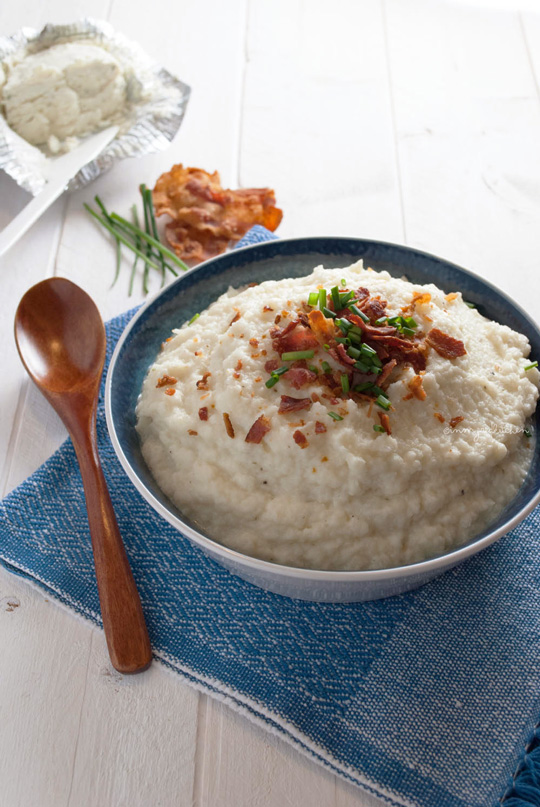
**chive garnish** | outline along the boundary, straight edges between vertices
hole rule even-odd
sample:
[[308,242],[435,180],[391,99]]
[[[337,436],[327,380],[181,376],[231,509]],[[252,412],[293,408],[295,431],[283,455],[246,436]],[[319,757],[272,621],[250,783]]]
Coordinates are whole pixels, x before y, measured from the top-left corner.
[[332,411],[329,411],[327,414],[333,419],[336,421],[342,421],[343,419],[343,417],[336,413]]
[[375,325],[379,326],[384,325],[387,321],[387,317],[380,317],[375,321]]
[[369,323],[369,317],[356,306],[356,305],[353,304],[349,306],[349,308],[352,312],[361,318],[364,322]]
[[402,327],[401,329],[401,333],[407,336],[412,337],[416,334],[415,333],[414,329],[407,327]]
[[276,384],[277,384],[279,380],[279,376],[272,375],[265,383],[266,388],[271,388]]
[[351,328],[348,334],[348,339],[359,346],[362,342],[362,339],[360,335],[353,331]]
[[371,357],[372,364],[380,370],[381,367],[382,369],[382,363],[378,356],[379,355],[376,355]]
[[353,389],[353,391],[358,392],[364,392],[369,390],[371,391],[374,386],[371,382],[362,382],[364,383],[357,384]]
[[408,317],[403,318],[405,323],[407,327],[415,329],[419,326],[412,316],[410,316]]
[[320,289],[318,294],[319,294],[318,302],[319,308],[322,312],[326,306],[327,298],[326,290],[324,289]]
[[339,294],[340,302],[340,308],[344,308],[354,296],[354,292],[350,291],[348,292]]
[[524,428],[523,433],[526,438],[528,438],[532,437],[532,433],[529,429],[525,429]]
[[374,384],[371,385],[373,393],[377,395],[378,396],[382,396],[385,398],[387,397],[385,391],[383,390],[379,387]]
[[326,307],[323,307],[322,312],[326,318],[336,318],[337,314],[330,309],[325,306]]
[[356,361],[354,365],[354,367],[364,373],[369,373],[371,370],[370,366],[366,363],[362,361]]
[[386,396],[383,395],[379,395],[375,401],[375,404],[386,411],[387,411],[391,408],[391,404],[389,400]]
[[342,332],[343,334],[347,335],[350,328],[351,328],[351,324],[348,321],[344,319],[336,319],[336,323]]
[[355,359],[359,359],[361,355],[361,351],[358,349],[354,347],[350,346],[347,350],[347,354],[352,358]]
[[345,287],[347,284],[346,280],[347,279],[343,278],[341,280],[341,285]]
[[370,346],[366,344],[362,344],[361,348],[360,349],[363,355],[370,357],[375,356],[377,355],[375,350]]
[[335,286],[331,288],[330,292],[335,311],[338,311],[340,308],[340,298],[339,291],[337,286]]
[[193,315],[193,316],[189,321],[188,325],[190,325],[198,318],[199,318],[200,315],[201,314],[197,313]]
[[313,307],[317,306],[319,298],[319,292],[317,291],[315,292],[310,292],[308,298],[308,305],[312,306]]
[[352,325],[351,329],[350,329],[352,334],[353,333],[359,336],[361,336],[363,335],[363,331],[356,325]]
[[281,357],[283,361],[292,361],[304,359],[310,359],[314,357],[314,350],[306,350],[302,351],[294,351],[283,353]]
[[524,367],[524,370],[527,371],[531,369],[539,367],[538,366],[538,361],[536,361]]
[[373,426],[373,430],[378,433],[385,433],[386,430],[382,426],[378,424],[374,424]]
[[476,304],[473,303],[468,301],[464,301],[466,305],[470,308],[476,308]]
[[329,373],[331,372],[331,368],[330,364],[326,361],[323,361],[322,364],[322,368],[324,373]]
[[271,375],[280,376],[282,375],[290,369],[287,365],[284,365],[279,368],[273,371],[272,371]]
[[314,365],[308,365],[307,367],[308,369],[316,374],[320,373],[319,372],[319,369]]
[[349,393],[350,389],[349,378],[347,374],[342,374],[341,377],[341,385],[343,393],[346,395]]

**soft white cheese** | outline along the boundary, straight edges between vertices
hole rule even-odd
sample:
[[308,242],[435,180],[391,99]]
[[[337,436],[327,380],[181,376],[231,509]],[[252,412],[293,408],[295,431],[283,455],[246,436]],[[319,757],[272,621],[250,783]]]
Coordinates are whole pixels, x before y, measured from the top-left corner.
[[52,153],[69,150],[78,142],[77,138],[86,136],[112,124],[119,123],[125,118],[127,110],[126,78],[121,65],[114,57],[100,46],[80,43],[63,43],[25,57],[4,67],[7,76],[0,95],[5,116],[10,127],[32,145],[47,149]]

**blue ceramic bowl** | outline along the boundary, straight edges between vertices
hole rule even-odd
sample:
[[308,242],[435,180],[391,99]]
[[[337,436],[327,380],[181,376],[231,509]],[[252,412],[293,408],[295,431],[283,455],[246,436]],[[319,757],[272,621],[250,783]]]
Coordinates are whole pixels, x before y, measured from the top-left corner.
[[540,500],[540,447],[536,441],[531,469],[517,495],[492,525],[466,544],[447,554],[406,566],[383,570],[335,572],[292,568],[249,557],[223,546],[201,533],[159,489],[144,461],[135,427],[135,408],[145,375],[171,331],[206,307],[231,286],[237,287],[256,281],[304,276],[320,263],[328,267],[345,267],[361,258],[374,270],[386,270],[393,276],[406,275],[411,282],[433,283],[448,292],[459,290],[467,300],[476,304],[481,313],[526,335],[532,345],[532,357],[540,357],[540,331],[523,310],[502,292],[477,276],[444,260],[410,248],[379,242],[350,238],[322,237],[277,240],[233,251],[213,259],[186,273],[148,302],[130,322],[117,346],[109,368],[106,389],[106,410],[108,427],[115,450],[127,474],[143,497],[182,534],[200,546],[205,553],[248,581],[274,592],[303,599],[322,601],[356,601],[377,599],[410,590],[428,581],[489,545],[518,524]]

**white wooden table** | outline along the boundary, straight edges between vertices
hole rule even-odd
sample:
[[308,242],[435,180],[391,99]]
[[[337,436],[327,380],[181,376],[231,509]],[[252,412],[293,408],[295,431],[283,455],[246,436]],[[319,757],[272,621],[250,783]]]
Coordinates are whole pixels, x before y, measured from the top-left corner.
[[[136,198],[138,182],[150,184],[176,161],[220,171],[227,187],[272,185],[286,214],[279,232],[284,236],[331,234],[361,236],[404,243],[439,254],[487,277],[517,299],[533,316],[540,316],[540,11],[536,0],[294,0],[152,0],[20,0],[0,7],[0,34],[49,22],[68,22],[86,15],[107,19],[194,88],[182,131],[166,153],[120,164],[90,188],[59,200],[0,264],[1,383],[0,388],[0,493],[6,494],[44,461],[64,438],[63,428],[25,378],[12,338],[12,321],[19,298],[33,283],[53,274],[69,277],[92,294],[106,319],[141,301],[140,289],[128,300],[128,259],[116,288],[109,290],[114,270],[113,248],[83,212],[82,205],[97,191],[116,211],[126,211]],[[282,742],[187,686],[157,664],[144,676],[124,679],[109,666],[103,635],[3,570],[0,574],[0,807],[249,807],[365,807],[381,804],[311,763]],[[0,177],[0,228],[24,205],[27,197],[5,175]]]

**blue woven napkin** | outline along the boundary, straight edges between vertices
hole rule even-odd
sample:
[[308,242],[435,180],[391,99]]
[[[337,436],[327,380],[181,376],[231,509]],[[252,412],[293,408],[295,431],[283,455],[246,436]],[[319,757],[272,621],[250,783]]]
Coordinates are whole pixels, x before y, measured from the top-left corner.
[[[121,469],[108,438],[102,401],[98,413],[98,443],[114,506],[141,597],[155,655],[185,680],[224,700],[250,718],[280,734],[300,750],[342,776],[393,804],[421,807],[491,807],[503,799],[505,807],[540,805],[540,744],[535,729],[540,713],[540,557],[538,509],[508,536],[444,576],[414,592],[378,602],[359,604],[312,604],[267,593],[231,575],[183,538],[144,502]],[[81,482],[72,445],[69,439],[44,465],[0,504],[0,562],[9,570],[33,581],[72,609],[100,624],[99,606]],[[133,312],[114,319],[107,327],[109,355]],[[253,228],[241,245],[273,237],[261,228]]]

